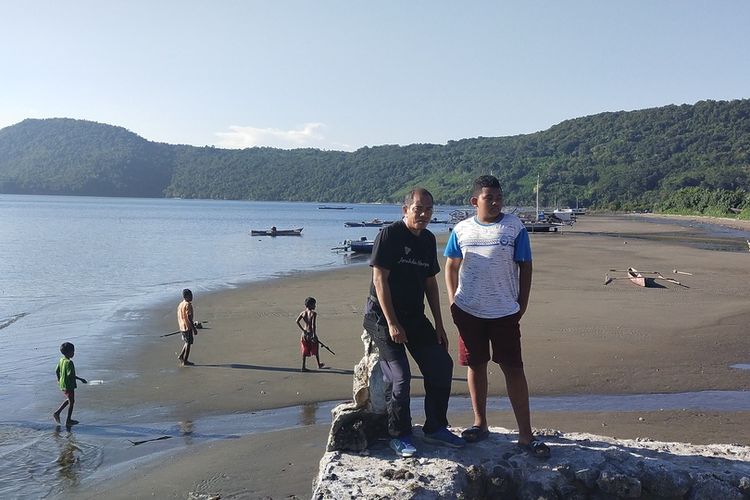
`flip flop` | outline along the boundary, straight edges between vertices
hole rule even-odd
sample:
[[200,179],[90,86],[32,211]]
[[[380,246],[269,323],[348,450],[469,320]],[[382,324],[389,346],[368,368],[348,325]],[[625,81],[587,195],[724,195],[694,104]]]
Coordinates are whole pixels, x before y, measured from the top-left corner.
[[526,444],[522,444],[518,443],[517,446],[528,453],[532,456],[536,458],[544,459],[549,458],[551,453],[549,447],[543,442],[537,438],[533,438],[530,442]]
[[461,434],[461,436],[466,442],[473,443],[486,439],[489,435],[489,430],[480,427],[475,425],[471,427],[464,430]]

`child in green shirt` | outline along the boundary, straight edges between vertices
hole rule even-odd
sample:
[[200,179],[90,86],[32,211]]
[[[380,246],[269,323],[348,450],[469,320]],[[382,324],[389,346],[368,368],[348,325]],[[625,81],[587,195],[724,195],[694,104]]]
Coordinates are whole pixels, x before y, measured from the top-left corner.
[[58,362],[56,370],[56,374],[59,386],[66,398],[57,410],[53,414],[53,418],[60,425],[60,415],[63,409],[68,408],[66,426],[68,427],[80,423],[72,419],[72,415],[75,399],[76,380],[79,380],[86,385],[86,380],[80,377],[76,376],[75,367],[71,358],[74,356],[75,348],[73,344],[68,342],[64,342],[59,349],[63,355]]

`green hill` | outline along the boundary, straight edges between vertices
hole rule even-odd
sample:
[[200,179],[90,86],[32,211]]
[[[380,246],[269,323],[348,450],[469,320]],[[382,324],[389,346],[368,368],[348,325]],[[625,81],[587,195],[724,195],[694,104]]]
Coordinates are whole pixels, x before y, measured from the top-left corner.
[[[28,120],[0,130],[0,193],[16,193],[233,199],[339,202],[386,202],[398,200],[410,186],[425,185],[441,203],[465,203],[472,178],[492,171],[503,183],[508,204],[530,204],[537,175],[542,175],[541,198],[548,204],[570,205],[576,203],[610,209],[651,208],[666,203],[671,210],[680,210],[679,203],[692,198],[682,192],[735,193],[725,203],[750,207],[747,194],[750,190],[750,100],[728,101],[702,101],[692,105],[671,106],[628,112],[606,113],[565,121],[542,132],[509,137],[461,139],[444,145],[422,144],[368,147],[352,152],[324,151],[313,149],[283,150],[263,147],[238,150],[172,145],[150,142],[122,128],[80,120],[64,119]],[[681,202],[669,204],[679,192]]]

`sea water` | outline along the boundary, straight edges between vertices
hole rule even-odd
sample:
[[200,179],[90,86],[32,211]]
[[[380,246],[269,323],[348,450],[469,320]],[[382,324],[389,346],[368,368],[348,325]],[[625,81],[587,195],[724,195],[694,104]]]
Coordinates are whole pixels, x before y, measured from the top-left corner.
[[[330,251],[344,239],[373,238],[379,228],[344,228],[344,221],[394,220],[400,217],[399,205],[336,204],[345,210],[320,210],[316,203],[297,203],[0,195],[0,338],[3,355],[0,365],[0,498],[40,498],[73,492],[84,479],[108,474],[121,463],[154,453],[136,447],[120,450],[125,439],[135,442],[160,439],[160,451],[216,439],[227,439],[264,430],[264,417],[276,428],[288,416],[288,426],[313,425],[329,418],[331,402],[251,414],[208,417],[197,422],[156,422],[135,427],[123,425],[86,425],[72,433],[52,426],[49,412],[61,401],[54,374],[61,341],[76,343],[81,374],[106,388],[106,367],[116,350],[156,304],[171,308],[179,301],[182,287],[200,294],[305,271],[334,268],[365,261]],[[704,393],[680,395],[673,405],[686,406],[693,395],[702,409],[748,409],[748,392],[721,393],[718,402]],[[618,412],[639,409],[649,395],[607,396]],[[304,227],[301,237],[251,237],[250,229],[269,229],[272,225],[280,229]],[[551,408],[564,411],[581,411],[579,399],[548,398]],[[452,398],[452,410],[469,411],[466,398]],[[455,207],[437,207],[435,216],[444,220]],[[602,398],[587,395],[586,399],[607,407]],[[447,225],[431,225],[432,232],[447,231]],[[533,400],[534,409],[545,407],[542,400]]]
[[[339,267],[353,262],[349,257],[330,250],[346,239],[374,238],[379,228],[344,228],[345,221],[396,220],[402,216],[400,206],[380,204],[333,204],[347,209],[326,210],[313,203],[0,195],[0,338],[3,348],[3,361],[0,365],[0,405],[3,409],[2,419],[33,418],[59,400],[40,397],[56,391],[54,370],[62,341],[73,342],[82,362],[76,364],[82,375],[92,378],[104,378],[105,372],[82,372],[81,367],[106,366],[106,359],[129,331],[137,327],[149,308],[161,303],[172,305],[180,301],[182,288],[191,288],[195,295],[304,271]],[[304,227],[301,237],[251,237],[250,229],[269,229],[273,226],[283,229]],[[444,220],[454,207],[438,207],[434,215]],[[447,225],[433,224],[433,232],[447,231]]]

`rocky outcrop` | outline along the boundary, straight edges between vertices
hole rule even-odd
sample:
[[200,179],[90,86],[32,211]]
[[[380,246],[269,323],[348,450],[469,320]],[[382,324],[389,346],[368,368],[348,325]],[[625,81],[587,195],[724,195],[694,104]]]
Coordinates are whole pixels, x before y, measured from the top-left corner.
[[386,420],[385,397],[387,387],[383,379],[383,375],[379,365],[379,353],[366,330],[363,330],[361,338],[364,345],[364,356],[354,368],[353,389],[353,401],[337,405],[332,411],[332,425],[327,445],[327,451],[363,451],[371,444],[387,434]]
[[620,440],[588,434],[537,430],[553,451],[550,459],[542,460],[529,456],[515,444],[516,435],[508,429],[494,428],[487,439],[458,450],[433,446],[421,441],[421,428],[415,427],[414,437],[419,453],[413,458],[398,458],[388,446],[385,412],[386,386],[379,365],[379,355],[368,334],[363,331],[364,356],[354,369],[353,401],[335,407],[326,453],[320,463],[318,476],[314,482],[313,499],[518,499],[523,500],[640,498],[655,499],[724,500],[750,500],[750,447],[738,445],[698,445],[658,442],[644,439]]
[[430,499],[447,498],[472,499],[599,499],[612,498],[685,499],[750,499],[750,447],[738,445],[696,445],[639,440],[618,440],[589,434],[540,431],[553,453],[547,461],[531,457],[515,445],[516,435],[508,429],[492,428],[488,439],[458,450],[432,446],[421,441],[421,431],[416,427],[414,436],[420,454],[412,458],[397,458],[384,439],[372,444],[368,449],[358,453],[330,451],[322,458],[313,494],[313,499]]

